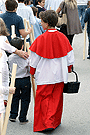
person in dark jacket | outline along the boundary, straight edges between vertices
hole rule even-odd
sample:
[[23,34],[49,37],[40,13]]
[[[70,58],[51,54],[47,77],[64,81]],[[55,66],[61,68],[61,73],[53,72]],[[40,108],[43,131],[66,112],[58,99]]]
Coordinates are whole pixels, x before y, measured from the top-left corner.
[[39,14],[41,11],[45,11],[47,9],[44,8],[45,2],[45,0],[38,0],[38,5],[36,6],[38,9],[37,17],[39,18]]
[[[88,50],[88,55],[87,59],[90,59],[90,8],[88,8],[85,13],[84,23],[85,22],[86,23],[87,21],[87,30],[89,43]],[[90,7],[90,6],[89,5],[89,7]]]

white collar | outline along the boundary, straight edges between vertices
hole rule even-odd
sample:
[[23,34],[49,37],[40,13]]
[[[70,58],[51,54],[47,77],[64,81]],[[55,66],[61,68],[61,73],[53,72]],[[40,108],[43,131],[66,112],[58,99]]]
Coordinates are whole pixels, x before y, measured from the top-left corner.
[[54,32],[58,30],[54,29],[56,30],[52,29],[47,31],[50,32]]
[[44,8],[39,5],[36,6],[42,8]]

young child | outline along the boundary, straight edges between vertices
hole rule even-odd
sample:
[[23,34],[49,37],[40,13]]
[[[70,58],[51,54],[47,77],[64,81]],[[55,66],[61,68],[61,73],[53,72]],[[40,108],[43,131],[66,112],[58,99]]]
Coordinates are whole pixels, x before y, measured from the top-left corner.
[[87,59],[90,59],[90,7],[89,9],[90,5],[90,1],[88,1],[88,7],[86,11],[85,10],[85,15],[84,22],[86,23],[87,21],[87,31],[89,43],[88,50],[88,55]]
[[62,113],[63,105],[63,93],[64,81],[66,84],[68,77],[68,72],[72,71],[71,70],[71,68],[74,62],[74,57],[73,50],[66,36],[55,29],[58,19],[56,12],[52,10],[48,10],[44,11],[43,13],[43,11],[39,14],[41,19],[41,24],[44,30],[48,30],[46,32],[37,37],[35,41],[32,44],[30,48],[31,51],[30,56],[30,74],[31,74],[33,78],[35,73],[35,77],[37,86],[35,102],[34,115],[34,132],[38,131],[51,130],[55,129],[61,122]]
[[38,8],[37,9],[34,5],[32,8],[33,12],[36,22],[33,26],[34,30],[34,33],[35,39],[40,35],[45,32],[42,27],[41,24],[41,19],[37,18]]
[[37,17],[39,18],[39,14],[41,11],[45,11],[47,9],[44,8],[45,2],[45,0],[38,0],[38,5],[36,6],[38,9]]
[[[16,91],[14,96],[13,96],[11,108],[10,116],[9,120],[12,122],[15,122],[18,115],[19,103],[20,98],[21,100],[21,107],[19,117],[20,124],[24,124],[28,122],[28,120],[26,119],[29,106],[31,94],[31,88],[30,75],[29,71],[30,73],[30,60],[29,58],[25,60],[17,55],[15,54],[11,54],[9,57],[8,61],[9,65],[10,72],[11,74],[12,68],[13,63],[16,63],[17,65],[16,78],[15,83]],[[12,39],[10,43],[11,43],[11,45],[15,47],[19,50],[23,49],[23,43],[21,39],[16,37],[17,38]]]

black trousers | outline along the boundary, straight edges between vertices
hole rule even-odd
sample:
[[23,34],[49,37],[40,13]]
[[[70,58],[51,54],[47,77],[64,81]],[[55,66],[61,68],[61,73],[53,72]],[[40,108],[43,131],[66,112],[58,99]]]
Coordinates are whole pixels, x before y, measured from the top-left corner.
[[16,90],[14,95],[13,96],[11,107],[10,116],[10,118],[16,119],[16,117],[18,116],[19,106],[19,102],[21,98],[20,112],[19,116],[19,120],[22,121],[26,120],[26,118],[28,110],[31,97],[31,86],[30,77],[26,77],[24,78],[18,78],[15,80],[15,84]]
[[74,34],[72,35],[67,35],[67,25],[65,24],[63,24],[60,26],[57,27],[61,29],[59,31],[63,33],[65,36],[66,34],[66,36],[68,39],[71,45],[72,45],[73,37],[74,39]]
[[90,33],[88,33],[88,37],[89,43],[88,50],[88,54],[90,57]]
[[74,36],[74,34],[72,35],[66,35],[71,45],[72,45],[73,40]]

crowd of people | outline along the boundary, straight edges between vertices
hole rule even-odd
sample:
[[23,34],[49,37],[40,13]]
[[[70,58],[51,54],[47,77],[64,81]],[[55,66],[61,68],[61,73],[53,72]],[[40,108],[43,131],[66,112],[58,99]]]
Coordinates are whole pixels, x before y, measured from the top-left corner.
[[[68,73],[72,71],[72,67],[74,63],[73,40],[75,34],[82,33],[86,22],[88,22],[87,29],[89,41],[88,57],[86,58],[90,59],[90,31],[89,33],[90,25],[90,1],[86,0],[64,0],[66,1],[60,0],[17,0],[19,1],[13,0],[2,0],[0,3],[0,12],[1,10],[0,17],[0,61],[1,59],[0,68],[0,74],[2,74],[2,85],[0,85],[0,117],[1,119],[1,114],[5,112],[4,101],[8,102],[8,93],[14,94],[12,101],[10,114],[9,119],[11,122],[15,122],[18,116],[20,124],[24,124],[28,123],[27,115],[30,103],[31,95],[31,82],[30,78],[34,78],[37,86],[36,92],[34,112],[34,123],[33,130],[34,132],[41,131],[49,131],[54,129],[60,125],[62,116],[63,108],[63,93],[64,83],[67,83],[68,79]],[[64,32],[57,29],[58,18],[58,14],[63,10],[63,7],[65,7],[64,11],[67,16],[67,24],[65,28],[66,34]],[[13,63],[17,63],[17,69],[15,83],[15,87],[9,87],[10,83],[10,79],[12,72],[12,67]],[[29,35],[32,31],[32,29],[24,26],[24,18],[29,21],[30,26],[33,25],[34,35],[34,41],[32,44]],[[26,37],[26,42],[29,42],[30,48],[30,56],[27,52],[23,51],[24,45],[24,40]],[[16,37],[12,38],[12,31],[11,27],[13,24],[15,27],[15,36]],[[19,109],[19,102],[21,99],[21,106],[20,113],[18,113]]]

